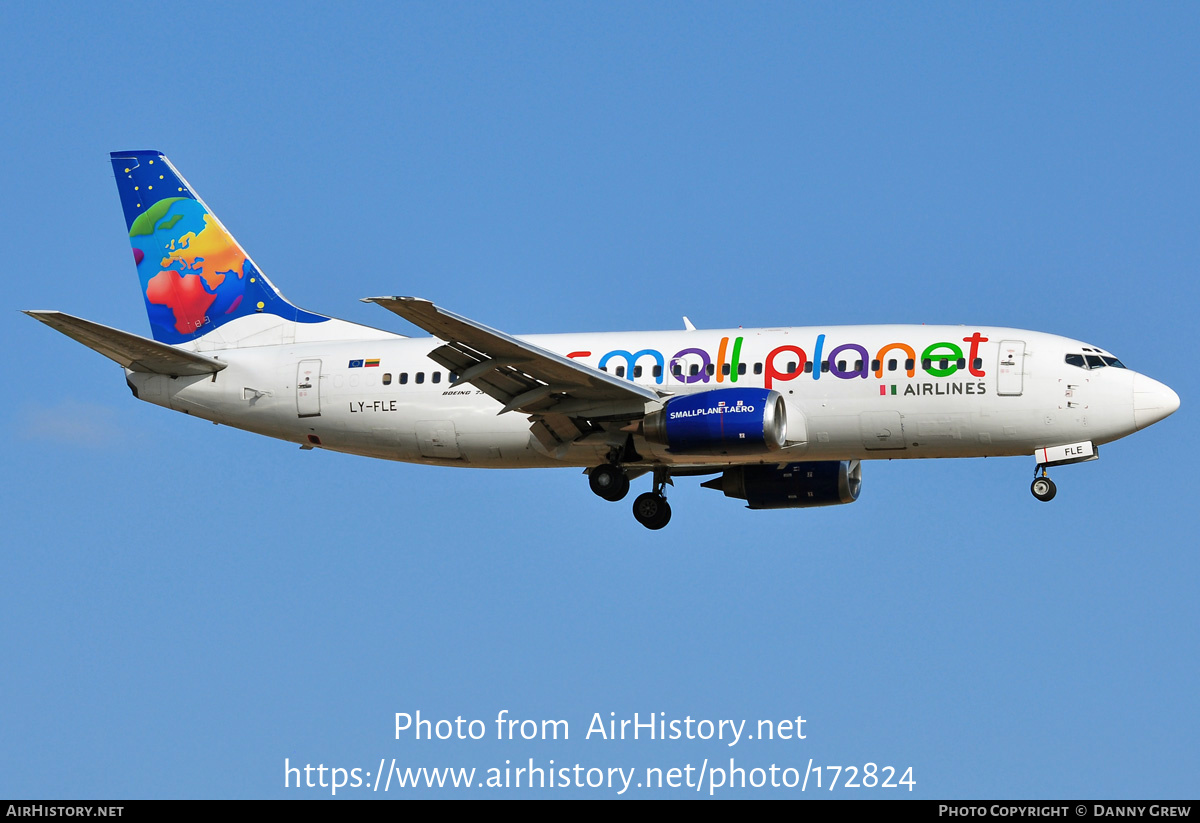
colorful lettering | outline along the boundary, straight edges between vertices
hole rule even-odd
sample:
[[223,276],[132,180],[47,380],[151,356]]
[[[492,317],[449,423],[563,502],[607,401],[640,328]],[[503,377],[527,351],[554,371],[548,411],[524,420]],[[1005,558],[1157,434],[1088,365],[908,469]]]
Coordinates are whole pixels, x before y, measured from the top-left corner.
[[606,353],[599,362],[598,367],[603,370],[611,358],[619,356],[625,358],[627,365],[627,372],[629,379],[633,380],[633,373],[637,360],[646,355],[653,357],[659,368],[655,379],[660,385],[663,381],[663,369],[664,363],[662,353],[652,349],[642,349],[635,353],[631,353],[625,350],[616,350]]
[[881,348],[876,356],[878,367],[874,375],[881,380],[883,376],[884,358],[886,353],[895,350],[903,351],[907,355],[906,362],[913,362],[913,368],[906,368],[907,377],[915,377],[915,367],[916,355],[914,349],[906,344],[900,343],[890,343]]
[[[937,377],[946,377],[954,374],[958,370],[957,361],[963,356],[961,348],[951,342],[933,343],[925,349],[922,355],[922,368],[931,375]],[[940,368],[934,365],[934,361],[944,360],[948,361],[946,368]],[[947,351],[939,352],[939,349],[943,349]],[[929,366],[924,365],[928,360]]]
[[[764,384],[766,388],[770,389],[774,381],[789,381],[794,379],[802,373],[807,362],[807,356],[803,349],[793,345],[784,345],[776,348],[768,354],[764,364],[765,379]],[[789,372],[777,370],[775,366],[775,357],[782,352],[789,352],[797,356],[797,370]]]
[[[844,344],[837,347],[829,355],[830,367],[830,373],[837,377],[844,379],[850,379],[856,377],[860,377],[864,379],[868,378],[868,355],[865,348],[857,344]],[[853,350],[858,354],[856,367],[845,371],[841,370],[838,365],[838,356],[841,352]]]
[[970,338],[963,338],[963,342],[971,344],[969,352],[968,367],[971,375],[982,378],[986,374],[980,369],[976,368],[975,362],[978,358],[978,347],[981,342],[987,342],[988,338],[983,337],[976,331]]
[[[826,338],[826,334],[817,334],[811,359],[803,347],[791,344],[781,345],[771,350],[763,360],[763,383],[769,390],[775,383],[795,380],[811,364],[812,379],[819,380],[823,370],[840,379],[866,379],[873,373],[875,378],[883,380],[889,354],[905,355],[904,371],[910,379],[916,376],[918,358],[921,369],[931,377],[948,377],[955,374],[964,360],[963,348],[952,342],[935,342],[926,347],[919,358],[912,346],[901,342],[888,343],[879,349],[872,361],[865,346],[855,343],[841,343],[831,350],[825,368],[822,354]],[[597,367],[605,370],[611,360],[621,357],[625,363],[624,377],[633,381],[639,360],[649,356],[657,367],[654,374],[655,382],[661,385],[668,370],[675,380],[684,384],[707,383],[715,376],[715,382],[723,384],[727,373],[731,384],[738,382],[742,358],[743,336],[732,338],[722,337],[717,345],[715,360],[704,348],[692,347],[680,350],[667,362],[659,350],[647,348],[632,352],[622,349],[611,350],[601,357]],[[980,344],[989,341],[977,331],[961,340],[969,346],[965,365],[973,377],[984,377],[987,373],[978,366]],[[778,358],[784,354],[793,355],[795,368],[784,369]],[[566,356],[571,359],[591,357],[592,351],[573,351]],[[881,394],[896,393],[898,389],[894,385],[881,389]]]
[[707,352],[698,348],[690,348],[679,351],[671,360],[672,367],[688,354],[697,354],[702,360],[698,373],[694,375],[684,373],[678,376],[681,381],[688,384],[699,382],[709,382],[708,368],[711,364],[711,360]]

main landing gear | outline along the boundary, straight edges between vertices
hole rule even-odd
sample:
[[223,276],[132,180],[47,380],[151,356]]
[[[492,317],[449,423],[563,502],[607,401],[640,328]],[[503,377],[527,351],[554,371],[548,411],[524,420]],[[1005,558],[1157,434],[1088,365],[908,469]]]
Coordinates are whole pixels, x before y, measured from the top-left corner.
[[1056,494],[1056,486],[1052,480],[1047,475],[1045,466],[1039,464],[1035,469],[1035,476],[1031,486],[1031,491],[1034,497],[1043,502],[1048,502],[1054,498]]
[[623,499],[627,494],[630,488],[630,481],[627,475],[618,465],[610,464],[603,464],[592,469],[589,473],[589,484],[592,491],[603,499],[613,502]]
[[635,500],[633,506],[633,513],[636,520],[648,529],[657,530],[665,527],[671,518],[671,509],[665,497],[665,487],[669,480],[668,471],[663,467],[655,467],[653,474],[653,490],[639,495]]
[[[660,467],[654,469],[653,490],[639,495],[635,500],[632,508],[635,519],[648,529],[657,530],[667,525],[671,517],[671,509],[664,494],[665,486],[670,482],[667,469]],[[592,491],[603,499],[614,502],[623,499],[630,489],[630,480],[626,472],[617,464],[609,463],[594,467],[589,472],[589,484]]]
[[636,520],[648,529],[657,530],[666,526],[671,517],[671,509],[663,493],[659,491],[651,491],[639,495],[635,500],[633,506],[633,513]]

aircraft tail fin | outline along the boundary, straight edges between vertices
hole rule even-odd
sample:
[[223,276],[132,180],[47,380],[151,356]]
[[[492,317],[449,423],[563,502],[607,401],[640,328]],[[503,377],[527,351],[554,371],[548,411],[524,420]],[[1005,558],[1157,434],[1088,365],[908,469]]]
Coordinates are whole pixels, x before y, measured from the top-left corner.
[[269,314],[297,323],[321,323],[330,319],[295,307],[270,283],[239,244],[160,151],[123,151],[110,154],[154,340],[171,345],[191,342],[236,319],[255,314]]

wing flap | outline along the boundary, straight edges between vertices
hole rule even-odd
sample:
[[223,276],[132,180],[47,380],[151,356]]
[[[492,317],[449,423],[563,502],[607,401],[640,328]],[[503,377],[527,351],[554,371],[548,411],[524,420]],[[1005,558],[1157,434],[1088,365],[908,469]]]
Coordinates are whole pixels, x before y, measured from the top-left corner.
[[136,371],[176,376],[212,374],[227,367],[227,364],[206,356],[175,348],[169,345],[57,311],[41,311],[31,310],[24,313],[109,358],[124,367]]

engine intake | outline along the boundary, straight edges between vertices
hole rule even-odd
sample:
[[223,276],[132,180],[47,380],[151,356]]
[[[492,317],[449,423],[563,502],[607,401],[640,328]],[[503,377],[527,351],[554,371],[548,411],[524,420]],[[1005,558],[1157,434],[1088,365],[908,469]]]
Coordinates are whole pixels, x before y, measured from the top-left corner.
[[642,432],[648,441],[666,446],[672,453],[713,455],[748,454],[777,450],[783,447],[786,437],[786,409],[782,395],[777,391],[758,388],[732,388],[713,390],[671,398],[661,409],[646,415]]
[[851,503],[858,499],[861,487],[861,463],[857,460],[845,461],[792,462],[782,468],[775,466],[740,466],[726,470],[721,476],[700,484],[704,487],[722,491],[726,496],[746,500],[750,509],[802,508]]

